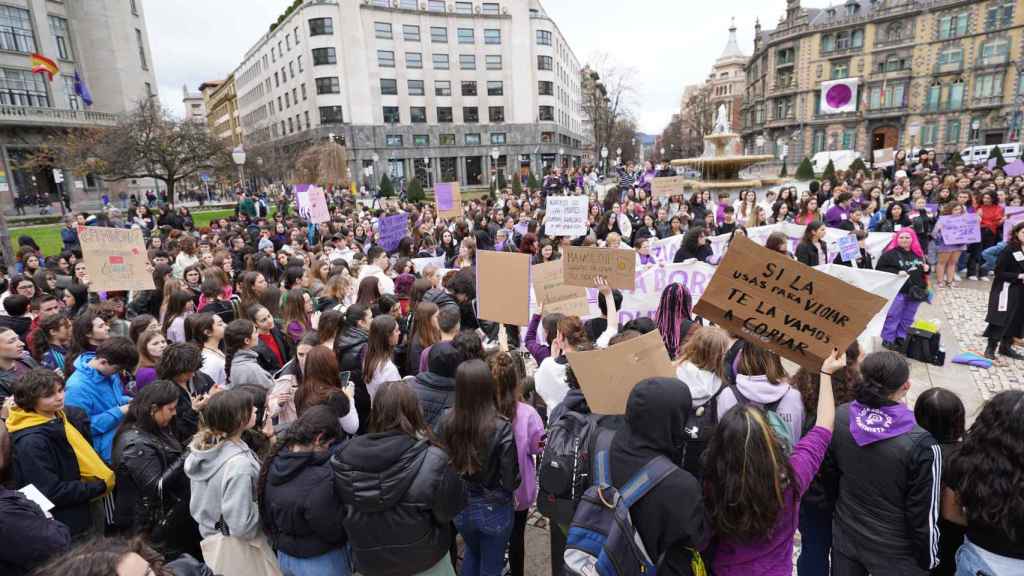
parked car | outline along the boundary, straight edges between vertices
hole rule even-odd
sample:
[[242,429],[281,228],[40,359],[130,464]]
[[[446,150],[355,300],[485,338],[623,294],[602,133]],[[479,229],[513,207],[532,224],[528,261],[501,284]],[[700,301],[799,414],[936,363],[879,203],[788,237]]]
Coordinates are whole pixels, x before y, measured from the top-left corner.
[[862,157],[859,151],[852,150],[836,150],[819,152],[812,157],[812,165],[815,173],[823,173],[831,159],[836,170],[847,170],[855,160]]

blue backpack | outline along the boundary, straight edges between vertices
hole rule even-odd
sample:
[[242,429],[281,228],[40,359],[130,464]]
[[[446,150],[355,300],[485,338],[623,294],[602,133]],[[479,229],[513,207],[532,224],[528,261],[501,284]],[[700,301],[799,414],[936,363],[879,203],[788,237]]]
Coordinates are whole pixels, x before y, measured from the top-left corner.
[[[593,461],[593,483],[583,495],[569,529],[564,557],[566,573],[576,576],[655,576],[657,562],[650,558],[632,522],[629,508],[678,468],[668,458],[661,456],[654,458],[633,476],[620,490],[611,484],[609,450],[615,430],[599,430]],[[702,572],[703,566],[697,554],[693,568],[699,563]]]

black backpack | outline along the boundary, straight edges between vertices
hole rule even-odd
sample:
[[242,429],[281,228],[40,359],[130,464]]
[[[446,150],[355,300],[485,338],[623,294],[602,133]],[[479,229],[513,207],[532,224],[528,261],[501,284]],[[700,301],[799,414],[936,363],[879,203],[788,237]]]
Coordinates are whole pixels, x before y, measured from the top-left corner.
[[569,411],[565,413],[549,427],[544,448],[538,465],[538,487],[537,508],[540,513],[555,523],[563,526],[570,525],[577,505],[590,484],[592,439],[593,433],[598,427],[600,416]]
[[702,456],[718,423],[719,417],[717,405],[718,398],[722,391],[728,387],[724,384],[712,395],[708,401],[700,406],[692,406],[684,429],[687,437],[681,467],[698,479],[702,479],[703,473]]

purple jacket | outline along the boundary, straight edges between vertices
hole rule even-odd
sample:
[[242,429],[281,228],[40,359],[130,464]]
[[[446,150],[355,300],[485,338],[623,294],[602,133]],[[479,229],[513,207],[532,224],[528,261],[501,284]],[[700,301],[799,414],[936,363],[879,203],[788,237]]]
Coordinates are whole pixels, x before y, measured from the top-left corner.
[[824,220],[827,227],[836,227],[844,221],[849,219],[849,210],[838,205],[833,205],[827,212]]
[[515,509],[519,511],[528,510],[536,499],[538,489],[535,465],[533,456],[542,453],[541,442],[545,434],[544,425],[539,415],[533,407],[522,402],[518,402],[513,428],[521,480],[519,487],[514,491]]
[[788,486],[784,495],[784,504],[770,537],[762,542],[741,542],[720,536],[712,566],[715,576],[749,575],[754,574],[765,576],[790,576],[793,572],[793,539],[798,526],[800,500],[818,471],[829,445],[832,433],[824,427],[815,427],[795,445],[789,460],[795,474],[794,482]]
[[534,314],[531,319],[525,339],[525,345],[527,349],[532,355],[539,366],[542,361],[550,356],[550,348],[545,344],[538,342],[537,337],[538,328],[542,317],[538,314]]

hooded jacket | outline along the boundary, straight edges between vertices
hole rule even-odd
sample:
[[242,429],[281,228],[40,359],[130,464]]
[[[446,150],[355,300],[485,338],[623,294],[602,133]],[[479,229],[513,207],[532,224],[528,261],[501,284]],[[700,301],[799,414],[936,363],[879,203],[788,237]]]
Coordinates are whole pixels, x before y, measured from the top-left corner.
[[723,382],[716,374],[699,368],[688,360],[677,366],[676,375],[689,389],[693,406],[698,407],[706,404],[717,391],[723,386]]
[[90,366],[90,361],[95,358],[95,352],[85,352],[76,358],[74,365],[75,371],[67,381],[65,396],[66,404],[82,408],[89,416],[91,425],[92,443],[97,453],[107,462],[111,462],[111,448],[117,429],[124,417],[121,406],[131,403],[131,398],[124,394],[121,378],[117,373],[107,377]]
[[329,463],[331,452],[292,452],[282,451],[270,462],[261,505],[261,512],[263,525],[278,549],[293,557],[308,558],[319,556],[344,546],[348,540],[343,525],[342,505],[333,485],[333,473]]
[[939,490],[942,464],[940,447],[926,430],[917,425],[913,413],[905,405],[894,403],[872,408],[855,402],[837,407],[833,437],[822,471],[827,488],[838,494],[833,523],[833,547],[853,559],[867,552],[876,558],[912,561],[926,571],[938,565],[938,544]]
[[64,552],[70,545],[70,533],[67,526],[56,520],[46,517],[41,509],[20,492],[0,486],[0,541],[7,543],[0,548],[0,573],[10,576],[22,576],[29,573],[36,566]]
[[443,413],[454,405],[455,385],[454,374],[462,359],[462,354],[449,342],[440,342],[431,347],[428,356],[428,371],[417,375],[413,385],[415,391],[418,397],[425,421],[432,429]]
[[24,374],[32,369],[41,367],[27,352],[22,354],[21,358],[15,360],[11,370],[6,370],[0,369],[0,402],[4,401],[9,396],[13,395],[12,385]]
[[360,422],[359,434],[364,433],[369,420],[371,405],[371,399],[364,381],[362,367],[364,355],[368,340],[368,333],[359,327],[349,327],[337,337],[334,348],[338,361],[340,371],[348,371],[350,375],[350,381],[354,387],[354,401]]
[[[787,425],[792,446],[802,437],[805,413],[802,400],[799,391],[787,384],[772,384],[765,375],[755,376],[749,376],[741,374],[735,374],[736,385],[742,395],[752,403],[762,407],[778,402],[775,411]],[[718,411],[719,417],[723,416],[728,410],[737,404],[737,399],[730,388],[722,391],[718,398]]]
[[[609,462],[613,486],[622,487],[656,456],[665,456],[673,462],[681,462],[686,439],[684,427],[692,404],[688,387],[675,378],[653,378],[641,381],[632,391],[627,402],[625,424],[616,434],[611,445]],[[701,487],[692,475],[680,468],[672,473],[631,507],[630,512],[635,527],[650,557],[659,560],[657,570],[659,575],[690,574],[691,549],[701,547],[708,531],[705,521]]]
[[270,375],[260,366],[258,354],[255,349],[244,349],[236,351],[231,360],[230,373],[228,377],[228,390],[246,384],[255,384],[261,386],[269,393],[274,388],[274,382]]
[[51,512],[54,518],[67,526],[73,536],[84,533],[91,527],[92,521],[89,508],[90,501],[103,495],[106,490],[105,481],[96,479],[83,480],[77,457],[68,439],[64,421],[58,417],[46,421],[38,414],[12,410],[8,425],[11,434],[14,458],[13,476],[17,487],[33,484],[56,506]]
[[359,571],[367,576],[407,576],[425,571],[437,564],[448,552],[452,536],[451,521],[466,506],[466,492],[462,480],[449,464],[447,454],[440,448],[397,431],[364,435],[351,439],[338,450],[332,460],[335,488],[344,506],[344,523]]
[[225,440],[212,444],[200,433],[193,441],[190,453],[185,460],[185,471],[191,484],[190,510],[193,517],[197,522],[203,539],[221,532],[216,527],[221,520],[229,535],[244,539],[254,539],[260,532],[256,490],[260,467],[257,457],[245,443]]

